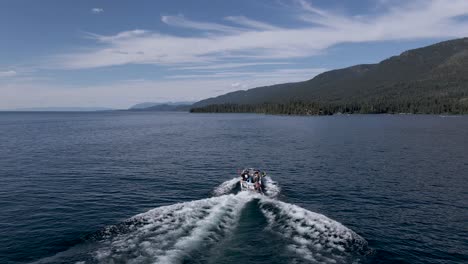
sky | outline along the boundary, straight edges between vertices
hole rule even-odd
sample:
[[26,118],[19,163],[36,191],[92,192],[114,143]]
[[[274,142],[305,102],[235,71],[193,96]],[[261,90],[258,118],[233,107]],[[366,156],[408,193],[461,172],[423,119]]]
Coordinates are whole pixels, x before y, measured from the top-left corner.
[[37,107],[107,107],[123,109],[140,102],[162,102],[195,101],[237,90],[281,83],[307,80],[325,71],[365,63],[375,63],[406,50],[429,45],[440,41],[468,36],[468,1],[464,0],[362,0],[343,1],[325,0],[193,0],[128,1],[112,0],[102,1],[44,0],[40,1],[0,0],[0,110]]

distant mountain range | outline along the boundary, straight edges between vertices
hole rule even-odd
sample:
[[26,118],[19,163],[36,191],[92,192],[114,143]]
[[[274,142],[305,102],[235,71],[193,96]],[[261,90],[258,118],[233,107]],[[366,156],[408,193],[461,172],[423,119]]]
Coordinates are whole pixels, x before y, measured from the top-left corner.
[[462,38],[443,42],[417,49],[406,51],[398,56],[394,56],[376,64],[364,64],[336,70],[325,72],[308,81],[293,83],[288,83],[256,88],[245,91],[238,91],[200,101],[192,105],[191,112],[251,112],[281,114],[323,114],[346,113],[452,113],[468,113],[468,38]]
[[158,105],[158,103],[150,102],[145,102],[143,103],[139,103],[130,107],[129,110],[133,110],[142,109],[150,107],[157,105]]
[[189,111],[193,103],[194,102],[168,102],[162,103],[146,102],[144,103],[140,103],[133,106],[128,109],[128,110],[133,111]]

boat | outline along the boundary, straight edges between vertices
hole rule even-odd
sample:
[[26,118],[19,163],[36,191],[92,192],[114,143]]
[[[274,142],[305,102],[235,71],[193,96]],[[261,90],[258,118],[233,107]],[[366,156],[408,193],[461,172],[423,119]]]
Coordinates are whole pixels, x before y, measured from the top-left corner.
[[248,168],[241,171],[240,176],[240,183],[241,191],[245,191],[254,192],[258,193],[263,194],[264,190],[264,184],[263,179],[266,175],[266,173],[254,168]]

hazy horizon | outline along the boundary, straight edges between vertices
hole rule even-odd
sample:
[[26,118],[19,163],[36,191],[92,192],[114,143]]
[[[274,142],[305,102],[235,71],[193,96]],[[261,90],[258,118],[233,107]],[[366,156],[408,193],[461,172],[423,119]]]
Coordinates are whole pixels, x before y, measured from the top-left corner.
[[117,110],[127,110],[135,107],[139,108],[143,108],[148,107],[155,105],[166,105],[164,104],[173,105],[179,105],[192,104],[196,102],[190,102],[186,101],[178,102],[167,101],[165,102],[143,102],[132,105],[128,107],[122,108],[115,108],[103,106],[78,107],[74,106],[68,106],[58,107],[54,106],[32,107],[20,108],[4,109],[0,109],[0,111],[96,111]]

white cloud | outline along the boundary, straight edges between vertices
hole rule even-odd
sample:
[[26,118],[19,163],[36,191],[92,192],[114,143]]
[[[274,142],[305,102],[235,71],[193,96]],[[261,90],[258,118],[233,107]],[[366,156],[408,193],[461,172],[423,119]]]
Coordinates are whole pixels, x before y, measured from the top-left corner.
[[9,70],[5,71],[0,71],[0,78],[11,77],[16,76],[17,74],[17,72],[13,70]]
[[109,36],[105,36],[97,34],[91,33],[86,33],[87,36],[100,42],[107,43],[122,41],[134,38],[142,37],[146,34],[149,33],[148,31],[139,29],[134,29],[136,30],[133,30],[121,32],[115,35]]
[[449,2],[441,0],[418,1],[403,5],[390,7],[383,13],[377,15],[353,17],[335,13],[317,8],[303,0],[299,1],[301,9],[292,13],[300,13],[296,18],[303,21],[303,26],[296,28],[281,28],[240,16],[226,18],[229,22],[234,22],[238,27],[214,23],[192,21],[180,16],[163,16],[162,21],[169,25],[202,31],[197,36],[186,37],[142,30],[126,31],[110,36],[95,36],[102,45],[97,48],[83,52],[66,54],[56,58],[58,66],[68,68],[90,68],[130,64],[156,64],[161,65],[204,64],[226,62],[232,59],[269,60],[282,61],[293,58],[306,58],[315,55],[336,44],[348,42],[362,42],[409,39],[462,37],[468,35],[468,22],[456,19],[457,16],[468,14],[468,0],[454,0]]
[[214,70],[210,72],[197,73],[193,74],[180,74],[172,75],[165,77],[168,79],[202,79],[225,78],[232,78],[234,77],[239,79],[242,78],[246,79],[265,78],[276,78],[289,81],[300,81],[310,79],[318,74],[323,72],[328,69],[322,68],[310,68],[302,69],[292,68],[290,69],[270,69],[266,71],[226,71]]
[[242,31],[238,28],[233,27],[215,23],[199,22],[194,21],[187,19],[183,16],[162,16],[161,21],[167,24],[167,25],[179,27],[188,28],[205,31],[216,31],[230,33],[239,32]]
[[184,70],[212,70],[227,69],[238,68],[254,66],[276,65],[281,65],[290,64],[292,63],[284,62],[249,62],[247,63],[212,63],[208,65],[186,66],[182,66],[176,67],[173,69]]
[[224,18],[226,19],[224,20],[230,21],[236,24],[259,30],[278,30],[281,28],[259,21],[250,19],[246,17],[242,16],[229,16]]
[[92,8],[91,11],[93,14],[98,14],[104,12],[104,9],[102,8]]

